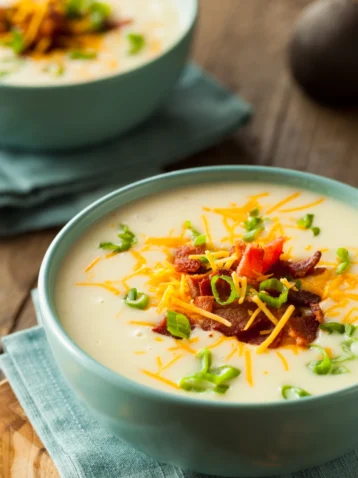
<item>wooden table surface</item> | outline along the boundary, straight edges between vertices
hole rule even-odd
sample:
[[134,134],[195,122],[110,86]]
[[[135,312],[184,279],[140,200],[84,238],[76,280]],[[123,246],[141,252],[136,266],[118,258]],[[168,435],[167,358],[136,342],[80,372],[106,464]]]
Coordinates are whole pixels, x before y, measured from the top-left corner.
[[[298,169],[332,177],[358,187],[358,110],[338,111],[319,106],[303,95],[291,79],[287,66],[287,45],[293,25],[302,10],[311,1],[305,0],[201,0],[201,16],[193,53],[194,59],[203,67],[234,91],[240,94],[255,107],[255,116],[248,125],[230,138],[215,147],[179,162],[172,169],[218,164],[246,164],[269,165]],[[56,233],[56,228],[0,240],[0,336],[32,326],[36,322],[29,292],[36,284],[40,264],[46,249]],[[12,449],[8,434],[10,425],[2,426],[0,414],[0,433],[3,455],[0,450],[0,476],[16,476],[10,473],[12,456],[8,455],[5,460],[5,449]],[[30,465],[26,474],[17,476],[38,476],[39,465]]]

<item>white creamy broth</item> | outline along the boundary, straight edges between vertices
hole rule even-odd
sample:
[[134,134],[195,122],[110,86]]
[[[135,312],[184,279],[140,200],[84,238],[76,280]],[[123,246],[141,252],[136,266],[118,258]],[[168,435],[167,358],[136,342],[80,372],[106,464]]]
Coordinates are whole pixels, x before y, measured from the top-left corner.
[[[118,29],[111,30],[90,40],[85,50],[96,53],[96,57],[92,59],[70,59],[71,51],[66,52],[58,50],[44,54],[34,54],[22,56],[16,56],[10,48],[0,45],[0,82],[17,85],[54,85],[87,81],[131,70],[159,56],[175,43],[183,28],[182,23],[178,9],[173,0],[103,0],[111,7],[113,21],[120,21],[131,20],[131,23],[122,26]],[[130,43],[127,36],[133,33],[143,35],[146,44],[137,54],[130,54]],[[0,8],[13,3],[6,0],[0,0]]]
[[[289,385],[299,387],[314,395],[337,390],[356,383],[358,374],[358,358],[341,364],[349,368],[349,373],[333,375],[317,375],[307,367],[307,363],[321,358],[319,351],[292,346],[269,349],[258,355],[256,345],[240,344],[236,338],[225,338],[220,332],[207,332],[196,326],[189,339],[179,340],[155,333],[151,330],[165,314],[165,310],[158,313],[148,281],[148,275],[136,275],[126,278],[141,267],[153,268],[167,259],[167,255],[158,247],[143,249],[148,237],[179,237],[183,230],[183,224],[188,220],[201,232],[205,232],[204,218],[209,226],[213,243],[216,247],[230,250],[231,244],[221,216],[208,208],[227,208],[245,205],[252,196],[267,193],[257,199],[261,213],[265,220],[265,229],[257,241],[269,234],[277,237],[283,232],[287,240],[283,251],[295,260],[307,258],[320,249],[323,253],[320,265],[326,266],[335,281],[340,281],[334,301],[330,296],[321,302],[322,311],[326,311],[325,321],[346,321],[354,323],[358,316],[357,302],[358,252],[355,239],[358,235],[357,213],[347,205],[314,193],[273,185],[254,183],[226,183],[191,187],[160,194],[131,203],[97,223],[73,246],[59,272],[56,293],[57,312],[66,331],[81,348],[104,365],[126,377],[151,387],[188,396],[236,402],[255,402],[281,400],[281,386]],[[213,366],[230,365],[239,368],[242,374],[230,382],[230,387],[225,394],[187,392],[175,386],[183,377],[199,371],[201,362],[194,354],[208,346],[213,353]],[[101,242],[118,242],[118,224],[127,224],[137,237],[138,243],[128,251],[112,255],[98,247]],[[346,336],[319,331],[316,343],[327,349],[332,356],[343,356],[341,345]],[[122,299],[132,286],[148,294],[152,301],[148,310],[139,310],[128,307]],[[340,246],[348,249],[352,263],[344,274],[336,278],[336,251]],[[314,226],[320,227],[320,234],[315,237],[311,230],[297,228],[297,221],[308,213],[314,214]],[[237,239],[245,232],[241,224],[237,224],[234,232]],[[277,233],[272,229],[279,222]]]

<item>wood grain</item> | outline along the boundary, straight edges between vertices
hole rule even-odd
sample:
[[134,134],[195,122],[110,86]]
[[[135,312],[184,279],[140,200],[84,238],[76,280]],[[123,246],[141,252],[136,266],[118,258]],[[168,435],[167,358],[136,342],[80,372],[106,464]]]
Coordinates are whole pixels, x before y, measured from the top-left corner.
[[0,456],[0,474],[1,478],[59,478],[59,475],[52,460],[49,456],[42,443],[34,431],[23,410],[12,391],[10,385],[5,381],[0,384],[0,435],[1,439]]
[[[293,25],[303,8],[312,1],[308,0],[202,0],[200,10],[200,20],[193,52],[194,59],[234,92],[240,94],[255,107],[255,115],[250,124],[220,144],[192,157],[184,159],[171,166],[170,170],[212,164],[256,164],[294,168],[336,178],[358,187],[358,110],[334,110],[318,105],[306,97],[293,82],[287,67],[287,46]],[[44,253],[55,234],[55,229],[26,234],[15,238],[0,240],[0,336],[35,324],[35,318],[29,295],[31,289],[36,283],[39,268]],[[49,459],[45,451],[39,452],[42,447],[8,389],[0,399],[0,434],[2,446],[0,453],[0,476],[57,476],[48,463]],[[27,473],[20,475],[13,463],[20,463],[20,457],[17,452],[19,446],[23,450],[22,459]],[[25,430],[24,434],[17,431]]]

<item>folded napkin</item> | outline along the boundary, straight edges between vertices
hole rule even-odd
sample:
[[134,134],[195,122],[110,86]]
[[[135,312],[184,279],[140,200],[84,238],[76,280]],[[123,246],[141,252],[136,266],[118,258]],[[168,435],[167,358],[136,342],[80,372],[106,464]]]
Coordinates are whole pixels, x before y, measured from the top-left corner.
[[189,65],[164,106],[148,121],[127,135],[110,142],[84,150],[43,154],[18,151],[0,150],[0,235],[4,236],[30,230],[63,224],[92,201],[122,185],[159,173],[165,165],[210,146],[245,123],[251,115],[251,108],[245,101],[231,93],[196,66]]
[[[204,478],[204,475],[185,471],[160,463],[133,449],[104,430],[78,401],[66,384],[55,363],[47,342],[43,328],[39,326],[23,332],[16,333],[2,339],[6,354],[0,355],[0,365],[7,377],[18,399],[35,429],[54,461],[63,478]],[[358,478],[358,455],[355,450],[345,456],[320,467],[275,478]],[[40,318],[36,292],[33,296],[37,317]]]

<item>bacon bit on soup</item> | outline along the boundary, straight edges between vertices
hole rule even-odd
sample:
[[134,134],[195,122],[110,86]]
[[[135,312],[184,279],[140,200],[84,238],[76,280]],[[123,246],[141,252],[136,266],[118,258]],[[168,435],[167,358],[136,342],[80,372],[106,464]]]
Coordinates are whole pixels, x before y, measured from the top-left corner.
[[[176,248],[172,261],[175,270],[170,272],[172,278],[175,273],[177,282],[183,284],[183,276],[187,287],[181,287],[182,296],[176,295],[175,286],[170,286],[171,298],[168,289],[164,290],[165,306],[189,317],[192,329],[195,325],[207,331],[216,331],[228,337],[235,337],[238,341],[258,346],[258,354],[266,348],[275,348],[292,344],[306,348],[317,337],[319,326],[323,321],[324,315],[320,307],[321,296],[303,288],[301,278],[312,277],[322,272],[322,268],[316,267],[321,257],[321,252],[317,251],[311,257],[298,261],[281,259],[286,238],[281,236],[267,243],[246,243],[240,240],[235,242],[229,250],[208,250],[206,245],[195,246],[192,241]],[[169,335],[165,318],[152,331],[165,335]]]
[[38,53],[45,54],[56,49],[69,51],[70,49],[81,50],[85,49],[88,43],[93,44],[92,40],[99,37],[103,33],[116,28],[120,28],[129,24],[132,20],[126,19],[117,22],[113,19],[110,5],[102,1],[91,0],[87,1],[79,0],[49,0],[41,2],[34,0],[18,0],[14,5],[0,8],[0,39],[2,43],[10,48],[18,55],[23,54]]

